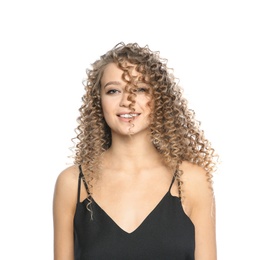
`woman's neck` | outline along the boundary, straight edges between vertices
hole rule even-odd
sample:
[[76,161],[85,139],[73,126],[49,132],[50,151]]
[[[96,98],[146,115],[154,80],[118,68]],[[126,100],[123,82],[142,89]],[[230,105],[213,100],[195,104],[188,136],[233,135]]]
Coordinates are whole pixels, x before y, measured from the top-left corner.
[[152,164],[159,162],[160,156],[150,139],[149,135],[135,135],[131,136],[113,136],[112,140],[112,144],[110,148],[106,151],[105,156],[110,162],[114,162],[117,167],[127,168],[131,167],[134,168],[141,168],[146,167]]

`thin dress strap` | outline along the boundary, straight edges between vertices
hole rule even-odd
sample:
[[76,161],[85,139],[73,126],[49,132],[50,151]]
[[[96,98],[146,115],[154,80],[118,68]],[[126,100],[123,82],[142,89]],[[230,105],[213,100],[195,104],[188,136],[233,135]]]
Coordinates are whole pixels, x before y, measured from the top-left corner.
[[175,175],[176,177],[177,171],[178,170],[176,170],[173,175],[172,181],[169,188],[169,192],[170,192],[173,184],[176,178]]
[[171,183],[168,191],[170,192],[173,184],[175,180],[175,176],[173,176],[172,181]]
[[82,168],[80,164],[79,167],[79,173],[78,188],[78,194],[77,199],[78,203],[80,200],[81,184],[81,178],[83,182],[86,189],[88,195],[90,195],[89,189],[83,173],[82,170]]

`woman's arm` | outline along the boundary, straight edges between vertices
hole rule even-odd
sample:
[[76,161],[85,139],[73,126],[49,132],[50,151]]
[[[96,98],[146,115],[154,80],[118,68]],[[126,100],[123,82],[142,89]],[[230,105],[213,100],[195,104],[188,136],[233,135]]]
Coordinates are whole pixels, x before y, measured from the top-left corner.
[[77,199],[78,171],[77,167],[71,166],[60,173],[58,177],[55,185],[53,205],[53,211],[54,233],[54,260],[74,260],[74,244],[73,237],[74,239],[73,228],[73,222]]
[[182,201],[184,205],[187,213],[193,223],[195,227],[195,242],[196,246],[195,253],[195,260],[216,260],[217,258],[216,245],[215,204],[214,196],[211,185],[213,185],[207,181],[207,177],[205,171],[201,167],[187,163],[185,163],[182,168],[184,173],[182,178],[183,182],[183,195],[185,196],[185,200]]

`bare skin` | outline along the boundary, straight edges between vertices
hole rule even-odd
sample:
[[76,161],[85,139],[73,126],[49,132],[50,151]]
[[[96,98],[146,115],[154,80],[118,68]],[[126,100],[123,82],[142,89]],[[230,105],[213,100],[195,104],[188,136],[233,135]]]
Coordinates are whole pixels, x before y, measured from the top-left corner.
[[[148,171],[148,164],[142,169],[133,170],[132,166],[124,168],[119,172],[117,167],[113,169],[106,170],[96,184],[93,193],[94,199],[121,228],[129,233],[136,229],[161,199],[168,189],[171,179],[171,174],[162,166],[156,164]],[[195,226],[196,238],[196,242],[195,259],[199,260],[206,259],[216,260],[215,217],[213,198],[211,191],[208,188],[203,169],[185,162],[182,167],[184,171],[182,178],[184,185],[184,192],[185,198],[183,202],[183,208]],[[72,166],[63,171],[59,176],[55,187],[54,204],[55,251],[55,260],[73,260],[73,219],[75,210],[77,195],[78,170],[76,166]],[[170,192],[174,196],[178,196],[175,182]],[[87,193],[82,185],[81,201],[87,197]],[[117,192],[110,192],[116,190]],[[131,200],[131,207],[129,202]]]
[[[92,193],[94,199],[119,227],[129,233],[133,232],[156,206],[166,193],[171,182],[173,173],[162,163],[161,156],[150,141],[148,125],[146,121],[148,111],[146,105],[148,101],[143,94],[138,94],[135,110],[141,114],[134,120],[133,135],[129,137],[129,122],[117,116],[119,112],[126,112],[129,104],[124,91],[124,85],[121,81],[121,71],[111,64],[105,71],[102,81],[102,104],[106,120],[111,128],[112,132],[112,146],[103,155],[102,169],[98,178],[94,178]],[[180,168],[185,172],[182,176],[183,186],[183,209],[195,226],[195,237],[196,243],[195,260],[216,260],[215,212],[213,195],[208,183],[203,169],[185,161]],[[53,206],[54,230],[54,260],[74,260],[73,222],[77,200],[78,166],[71,166],[60,173],[56,182]],[[110,81],[117,81],[116,86],[108,85],[113,91],[108,94],[104,87]],[[178,196],[177,183],[173,183],[171,191],[172,196]],[[88,196],[82,184],[81,202]]]

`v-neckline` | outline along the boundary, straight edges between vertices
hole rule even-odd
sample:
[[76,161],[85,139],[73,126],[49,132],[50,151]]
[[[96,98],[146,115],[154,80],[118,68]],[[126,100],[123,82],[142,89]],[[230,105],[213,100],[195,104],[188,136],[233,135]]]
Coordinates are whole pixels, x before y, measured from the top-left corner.
[[119,230],[125,234],[130,235],[134,234],[135,233],[145,225],[149,217],[157,210],[164,200],[168,195],[171,195],[170,190],[168,190],[161,199],[145,217],[141,222],[133,231],[129,232],[123,229],[108,213],[96,202],[92,196],[91,195],[91,199],[93,202],[105,215]]

